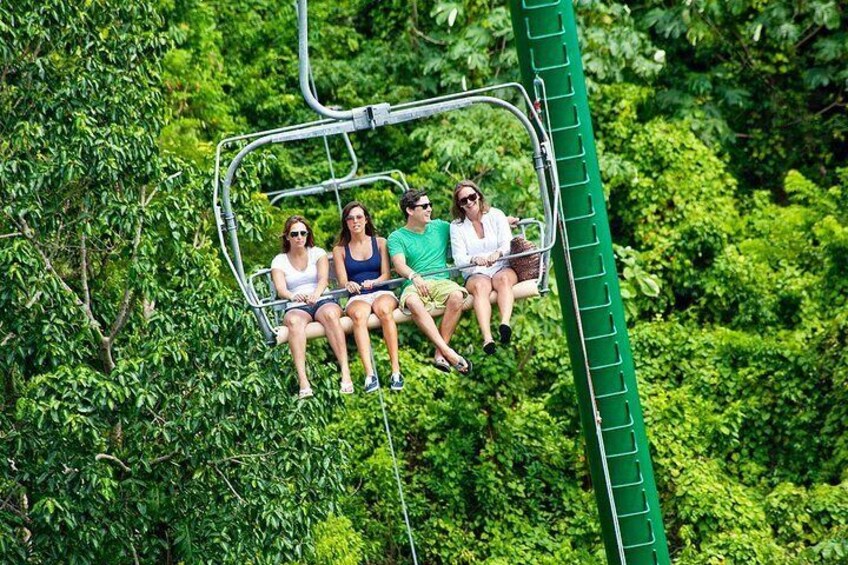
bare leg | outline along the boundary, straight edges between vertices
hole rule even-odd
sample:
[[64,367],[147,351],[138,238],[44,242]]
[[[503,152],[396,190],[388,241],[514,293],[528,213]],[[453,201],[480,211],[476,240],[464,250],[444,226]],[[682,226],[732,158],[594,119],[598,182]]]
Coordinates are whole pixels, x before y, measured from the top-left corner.
[[310,387],[306,372],[306,335],[305,333],[306,325],[313,320],[309,314],[300,310],[291,310],[285,314],[284,320],[284,324],[288,329],[288,342],[292,357],[295,367],[299,384],[299,388],[303,390]]
[[419,328],[425,335],[437,348],[437,353],[445,357],[451,364],[455,364],[458,360],[459,356],[445,341],[441,335],[432,317],[418,296],[413,295],[407,298],[405,305],[412,315],[414,321]]
[[375,301],[372,308],[374,312],[380,320],[393,374],[400,372],[398,352],[398,333],[396,323],[393,317],[394,310],[397,305],[397,301],[394,297],[386,296],[381,297]]
[[371,306],[364,302],[359,301],[349,304],[346,311],[353,324],[353,332],[358,351],[366,376],[374,375],[374,371],[371,361],[371,345],[369,333],[367,325],[368,318],[371,312]]
[[492,309],[489,300],[490,293],[492,289],[492,279],[484,275],[473,275],[467,281],[466,286],[473,297],[473,306],[483,339],[484,344],[493,341],[491,329],[491,321]]
[[316,313],[316,320],[320,322],[325,328],[327,339],[339,362],[342,375],[341,381],[345,382],[350,382],[350,374],[345,336],[344,332],[340,324],[340,319],[342,312],[340,307],[337,304],[323,305]]
[[446,302],[445,309],[440,326],[440,333],[446,344],[449,343],[462,314],[462,308],[464,301],[464,297],[462,291],[455,291],[449,295]]
[[517,275],[514,270],[510,268],[506,268],[496,273],[492,281],[493,286],[497,292],[497,300],[501,318],[501,324],[509,325],[510,323],[514,302],[514,297],[513,286],[518,282]]

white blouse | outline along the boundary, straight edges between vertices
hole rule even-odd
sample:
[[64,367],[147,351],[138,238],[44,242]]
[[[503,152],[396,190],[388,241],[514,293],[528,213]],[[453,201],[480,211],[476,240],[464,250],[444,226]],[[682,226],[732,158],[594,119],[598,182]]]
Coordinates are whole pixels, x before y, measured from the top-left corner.
[[303,293],[310,294],[314,292],[317,287],[318,281],[318,275],[317,264],[320,259],[328,254],[320,247],[314,246],[307,249],[307,267],[302,271],[294,267],[289,260],[286,254],[282,253],[275,256],[271,265],[272,270],[277,269],[282,270],[285,277],[286,285],[289,291],[293,294]]
[[[499,250],[503,256],[509,254],[512,235],[506,215],[500,210],[496,208],[491,208],[482,216],[483,238],[479,238],[471,221],[467,218],[462,221],[456,220],[451,222],[450,229],[452,254],[455,265],[462,265],[470,263],[472,258],[481,255],[488,255]],[[467,278],[474,274],[484,274],[491,276],[505,266],[505,261],[499,260],[490,267],[480,266],[474,266],[462,270],[463,277]]]

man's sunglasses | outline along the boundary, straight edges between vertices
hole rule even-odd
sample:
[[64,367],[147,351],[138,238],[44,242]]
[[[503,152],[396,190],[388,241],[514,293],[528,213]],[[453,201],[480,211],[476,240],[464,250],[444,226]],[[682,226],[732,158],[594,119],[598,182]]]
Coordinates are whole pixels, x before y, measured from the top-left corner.
[[476,202],[478,198],[478,194],[476,192],[464,197],[459,199],[458,202],[461,207],[464,207],[469,204]]
[[309,233],[309,232],[305,230],[303,231],[292,231],[289,233],[289,237],[293,239],[299,236],[303,237],[307,237]]
[[425,210],[428,209],[432,209],[432,204],[429,202],[425,203],[412,205],[412,209],[420,207]]

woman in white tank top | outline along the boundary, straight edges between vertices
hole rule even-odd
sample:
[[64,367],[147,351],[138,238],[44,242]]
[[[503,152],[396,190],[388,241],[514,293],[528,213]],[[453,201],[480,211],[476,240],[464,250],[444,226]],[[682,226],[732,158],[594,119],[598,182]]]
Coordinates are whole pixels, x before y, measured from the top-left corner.
[[282,322],[288,329],[288,342],[296,370],[300,388],[299,399],[310,398],[313,394],[306,372],[306,325],[314,320],[324,325],[327,339],[339,362],[341,370],[342,390],[348,390],[352,386],[347,353],[345,335],[340,323],[342,312],[335,298],[321,295],[328,286],[329,264],[326,252],[315,245],[312,231],[308,223],[303,217],[295,215],[287,219],[282,236],[282,253],[274,257],[271,266],[271,274],[278,297],[290,301]]

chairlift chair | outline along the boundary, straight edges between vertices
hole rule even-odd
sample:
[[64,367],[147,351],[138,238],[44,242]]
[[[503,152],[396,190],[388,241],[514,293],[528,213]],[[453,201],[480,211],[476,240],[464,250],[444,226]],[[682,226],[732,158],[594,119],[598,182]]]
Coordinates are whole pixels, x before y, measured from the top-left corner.
[[[331,178],[321,183],[275,191],[267,194],[274,205],[286,198],[334,192],[341,213],[340,191],[351,187],[363,187],[385,180],[404,190],[409,187],[400,171],[385,171],[356,177],[358,162],[348,134],[415,121],[479,105],[485,105],[505,110],[523,126],[531,143],[543,214],[543,219],[523,219],[519,225],[523,235],[531,226],[538,230],[537,249],[505,256],[505,260],[540,253],[540,271],[537,279],[518,283],[514,288],[516,300],[547,293],[550,251],[555,243],[559,204],[558,181],[553,148],[537,107],[521,84],[509,83],[394,105],[382,103],[347,110],[329,109],[317,100],[311,80],[308,50],[306,0],[298,0],[299,75],[302,94],[308,105],[324,118],[310,122],[224,139],[217,145],[213,202],[216,224],[223,255],[259,325],[266,343],[273,345],[287,343],[288,329],[280,324],[280,313],[284,312],[289,300],[278,299],[267,268],[248,275],[245,272],[238,239],[238,226],[229,195],[242,162],[251,153],[267,146],[323,137],[331,172],[333,167],[327,140],[340,135],[351,157],[352,167],[346,175],[338,179]],[[495,93],[511,90],[517,92],[526,107],[526,113]],[[307,338],[324,336],[323,325],[313,321],[307,328]],[[236,155],[223,168],[222,153],[233,146],[238,148]],[[383,288],[397,288],[404,280],[396,278],[378,285]],[[408,322],[412,318],[398,309],[393,316],[398,323]],[[338,298],[349,295],[344,288],[326,292]],[[342,326],[346,332],[352,331],[352,322],[344,316]],[[379,327],[379,320],[372,314],[368,324],[371,329]],[[448,267],[448,271],[455,272],[471,264]],[[497,294],[493,291],[489,299],[494,302]],[[464,307],[472,307],[469,299]]]

